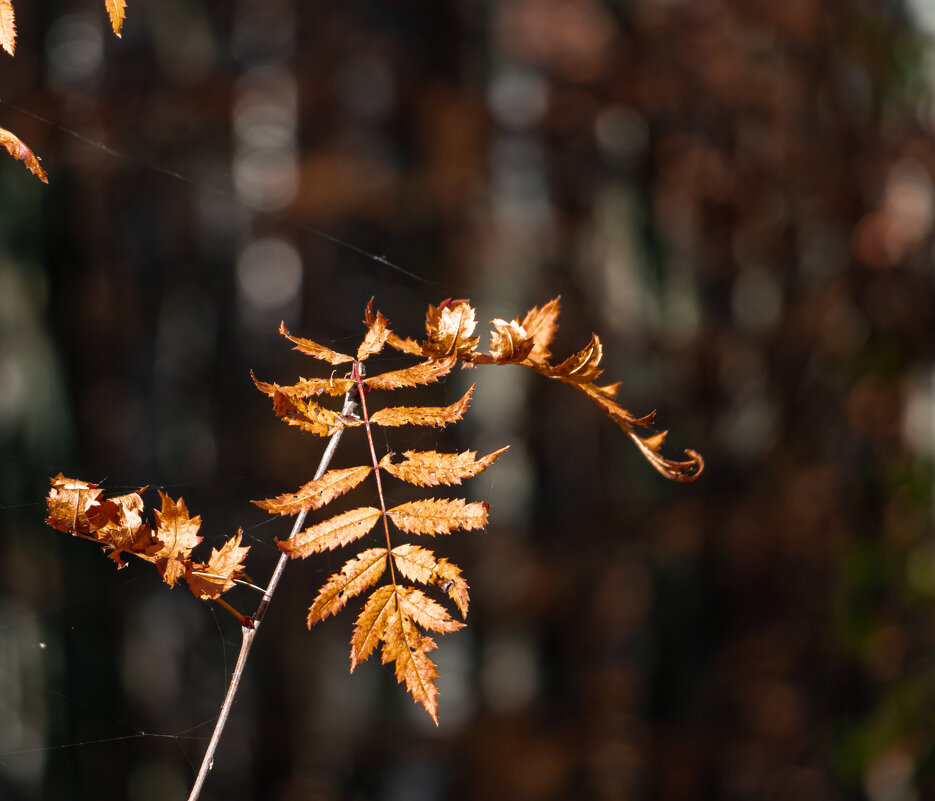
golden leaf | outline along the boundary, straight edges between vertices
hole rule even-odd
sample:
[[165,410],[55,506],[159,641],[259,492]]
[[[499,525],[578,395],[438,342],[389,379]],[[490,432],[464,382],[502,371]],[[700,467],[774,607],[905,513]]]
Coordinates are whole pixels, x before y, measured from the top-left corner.
[[383,637],[387,621],[396,611],[397,606],[395,589],[394,585],[384,585],[376,590],[369,598],[358,617],[352,634],[350,660],[352,673],[360,663],[366,660]]
[[560,297],[556,297],[545,304],[541,309],[535,307],[527,312],[521,324],[527,335],[533,339],[534,346],[527,359],[534,365],[548,363],[551,355],[549,347],[557,329],[557,320],[560,310]]
[[14,56],[16,37],[15,17],[12,0],[0,0],[0,45],[10,56]]
[[341,571],[332,575],[319,591],[308,612],[307,622],[309,627],[331,615],[335,614],[343,608],[347,601],[371,586],[383,575],[386,565],[387,548],[376,548],[366,550],[346,562]]
[[408,533],[433,535],[449,533],[454,530],[463,529],[469,530],[482,528],[486,525],[489,506],[486,502],[467,502],[462,499],[426,499],[418,501],[404,503],[388,510],[387,515],[399,529]]
[[126,4],[125,0],[105,0],[106,6],[110,19],[113,31],[119,38],[121,36],[122,26],[125,19],[126,11]]
[[160,491],[159,494],[162,500],[162,509],[156,511],[157,525],[154,535],[159,544],[154,547],[152,555],[164,581],[171,586],[185,573],[192,549],[202,540],[197,534],[201,524],[200,516],[191,518],[182,497],[176,502],[168,495]]
[[495,327],[491,335],[490,355],[497,364],[519,363],[524,361],[532,351],[535,345],[533,338],[529,336],[521,324],[516,319],[510,322],[500,319],[495,319],[490,322]]
[[597,367],[602,357],[602,347],[599,337],[594,333],[588,345],[556,366],[546,365],[538,369],[544,374],[562,381],[575,384],[589,384],[602,374],[602,370]]
[[464,624],[453,619],[442,606],[424,594],[421,590],[411,587],[398,588],[397,599],[399,611],[408,616],[420,626],[427,629],[441,633],[448,633],[464,628]]
[[355,384],[353,380],[341,377],[333,377],[326,379],[300,379],[295,385],[281,386],[277,384],[259,381],[251,369],[251,377],[259,390],[271,397],[278,393],[290,398],[307,398],[324,394],[332,396],[338,396],[346,394]]
[[3,128],[0,128],[0,143],[15,159],[23,161],[26,167],[44,183],[48,184],[48,177],[46,173],[39,163],[39,159],[30,148],[25,145],[18,137],[11,132]]
[[379,466],[394,477],[417,486],[455,485],[460,484],[462,479],[471,478],[486,470],[495,460],[507,450],[506,447],[475,461],[476,451],[466,451],[460,454],[440,454],[434,451],[423,452],[405,451],[405,461],[393,464],[392,454],[388,454],[380,461]]
[[193,594],[200,599],[214,599],[233,587],[236,579],[241,577],[244,572],[242,562],[249,550],[249,546],[240,547],[243,533],[239,531],[236,535],[225,543],[220,550],[212,548],[212,552],[207,563],[195,563],[186,573],[186,579]]
[[447,407],[396,407],[381,409],[370,416],[370,423],[385,426],[422,425],[429,425],[435,427],[441,427],[460,420],[468,407],[473,393],[474,385],[472,385],[461,399]]
[[368,324],[368,330],[361,344],[358,349],[356,357],[358,361],[363,361],[370,356],[380,352],[385,344],[389,335],[388,320],[378,311],[372,322]]
[[362,425],[361,421],[355,418],[346,416],[322,406],[311,400],[306,401],[288,396],[276,390],[273,395],[273,408],[275,413],[290,425],[298,426],[303,430],[323,437],[329,436],[337,429]]
[[308,482],[295,493],[280,495],[273,499],[252,502],[272,514],[294,515],[302,511],[321,508],[335,498],[354,488],[366,478],[373,469],[369,466],[358,466],[352,468],[329,470],[318,479]]
[[455,358],[431,359],[417,364],[410,367],[384,373],[367,378],[363,382],[372,389],[381,390],[391,390],[404,387],[411,387],[430,384],[439,380],[450,372],[456,362]]
[[294,349],[318,359],[329,362],[334,365],[353,362],[354,358],[348,355],[339,353],[310,340],[292,336],[282,322],[280,328],[280,333],[295,344]]
[[384,633],[384,644],[381,657],[383,663],[395,662],[395,672],[398,682],[404,682],[415,702],[422,704],[437,726],[437,690],[434,681],[438,676],[436,666],[426,654],[438,647],[431,637],[422,634],[407,615],[398,612],[388,618]]
[[406,578],[428,585],[438,586],[457,606],[463,617],[466,617],[469,601],[469,587],[459,568],[444,558],[437,560],[433,552],[420,546],[406,543],[393,549],[392,553],[396,569]]
[[427,339],[423,342],[422,351],[425,355],[440,357],[453,356],[466,359],[477,347],[480,338],[471,336],[476,326],[475,311],[466,300],[448,300],[442,302],[437,308],[430,305],[426,317]]
[[60,531],[67,533],[87,534],[92,532],[94,528],[87,515],[89,508],[93,506],[103,491],[95,484],[65,477],[60,473],[55,477],[50,479],[51,489],[47,497],[48,516],[46,520],[47,524]]
[[382,515],[381,510],[371,507],[361,507],[330,518],[299,533],[291,539],[278,542],[279,548],[293,558],[304,558],[314,553],[335,549],[366,535],[373,527]]

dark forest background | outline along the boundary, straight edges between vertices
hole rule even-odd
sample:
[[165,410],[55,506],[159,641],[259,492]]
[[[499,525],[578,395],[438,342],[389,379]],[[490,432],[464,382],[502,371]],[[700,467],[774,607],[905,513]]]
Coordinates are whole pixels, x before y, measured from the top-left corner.
[[[440,725],[437,730],[376,659],[347,675],[352,610],[307,632],[304,611],[322,581],[342,565],[341,553],[290,565],[255,647],[244,686],[203,798],[284,801],[482,799],[758,799],[910,801],[935,797],[935,546],[933,531],[935,368],[935,147],[935,20],[926,0],[699,0],[350,0],[341,3],[288,0],[130,0],[122,40],[112,36],[102,2],[16,1],[19,41],[15,60],[1,54],[0,120],[44,158],[48,188],[8,157],[0,160],[0,790],[2,799],[182,800],[194,776],[240,642],[237,621],[136,563],[119,572],[96,548],[43,525],[48,478],[61,471],[124,492],[148,485],[183,496],[214,545],[244,527],[252,578],[264,584],[288,527],[248,502],[294,489],[312,476],[323,442],[278,423],[248,373],[285,384],[316,369],[277,335],[278,324],[339,349],[355,347],[370,296],[402,335],[420,336],[426,304],[468,296],[484,319],[514,317],[560,293],[564,307],[555,354],[572,353],[596,330],[604,339],[606,374],[634,414],[657,408],[674,458],[686,446],[703,452],[708,467],[697,484],[670,484],[652,470],[615,425],[577,393],[511,367],[455,376],[432,396],[450,403],[475,378],[479,387],[466,421],[451,432],[391,431],[386,448],[512,449],[464,491],[491,504],[490,527],[435,543],[463,566],[473,594],[467,630],[440,638]],[[257,597],[238,588],[231,602],[250,611]],[[361,454],[350,444],[334,466],[354,465]]]

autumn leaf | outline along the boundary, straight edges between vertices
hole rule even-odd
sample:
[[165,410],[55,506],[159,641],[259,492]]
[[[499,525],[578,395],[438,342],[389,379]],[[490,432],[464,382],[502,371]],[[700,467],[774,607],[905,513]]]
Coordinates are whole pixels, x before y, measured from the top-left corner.
[[557,320],[560,310],[560,298],[556,297],[545,304],[541,309],[534,307],[526,313],[521,323],[523,330],[533,339],[534,345],[527,359],[534,365],[547,363],[551,355],[549,347],[557,329]]
[[510,322],[500,319],[495,319],[490,322],[494,327],[491,337],[490,354],[496,364],[520,363],[524,361],[532,351],[535,345],[534,339],[528,335],[522,325],[516,319]]
[[390,390],[421,385],[427,385],[438,381],[452,370],[456,362],[454,358],[431,359],[409,367],[376,375],[365,379],[364,383],[372,389],[381,390]]
[[398,588],[397,599],[399,611],[408,616],[416,623],[423,628],[442,633],[449,633],[463,628],[464,624],[453,619],[442,606],[427,596],[420,590],[410,587]]
[[367,549],[346,562],[341,571],[332,575],[319,591],[308,612],[307,622],[309,627],[331,615],[335,614],[343,608],[347,601],[375,584],[385,571],[387,550],[383,548]]
[[106,8],[109,15],[113,31],[118,37],[121,37],[122,28],[126,13],[126,4],[125,0],[105,0]]
[[339,353],[310,340],[292,336],[282,322],[280,328],[280,333],[295,344],[294,349],[318,359],[328,362],[333,365],[353,362],[354,358],[348,355]]
[[405,682],[406,687],[415,701],[423,706],[437,725],[437,688],[434,680],[438,678],[436,666],[427,654],[438,647],[431,637],[422,634],[409,616],[398,612],[389,617],[384,633],[384,643],[381,656],[383,664],[395,661],[395,675],[399,683]]
[[273,499],[252,502],[272,514],[293,515],[303,511],[321,508],[335,498],[355,487],[369,475],[373,469],[368,465],[342,469],[329,470],[318,479],[307,483],[295,493],[281,495]]
[[16,31],[13,4],[12,6],[12,0],[0,0],[0,45],[10,56],[14,55],[17,32]]
[[368,658],[382,638],[389,618],[396,610],[396,597],[394,584],[381,586],[371,594],[356,621],[351,640],[351,673],[355,670],[357,666]]
[[454,356],[458,358],[468,358],[476,348],[480,338],[471,336],[476,326],[475,311],[467,301],[448,301],[441,302],[437,308],[430,305],[426,317],[427,339],[423,342],[422,352],[426,355],[438,357]]
[[207,563],[195,563],[186,572],[185,577],[193,594],[200,599],[215,599],[234,586],[235,580],[244,574],[243,560],[249,550],[249,546],[240,546],[243,533],[239,531],[236,535],[225,543],[220,550],[212,548],[212,552]]
[[461,399],[447,407],[391,407],[382,409],[374,413],[370,418],[371,424],[392,427],[406,425],[429,425],[435,427],[441,427],[459,421],[468,407],[474,388],[473,384]]
[[323,437],[329,436],[337,429],[362,425],[361,421],[351,417],[347,417],[336,411],[327,408],[311,400],[306,401],[286,395],[278,391],[273,393],[273,411],[288,424],[298,426],[303,430]]
[[427,499],[399,505],[388,510],[387,515],[399,529],[408,533],[429,535],[446,534],[459,529],[479,529],[486,525],[489,506],[486,502],[468,502],[462,499]]
[[356,356],[357,361],[365,361],[369,356],[380,352],[385,344],[389,335],[388,320],[378,311],[370,324],[369,322],[367,332],[361,344],[358,349]]
[[201,524],[200,515],[190,519],[188,510],[182,497],[176,502],[167,494],[159,491],[163,509],[156,511],[157,525],[154,535],[158,541],[159,547],[153,554],[157,568],[167,584],[172,587],[178,579],[184,575],[192,549],[202,540],[197,534]]
[[94,525],[88,518],[88,511],[95,503],[103,491],[95,484],[65,477],[60,473],[50,480],[52,487],[47,497],[48,516],[46,520],[47,524],[65,533],[88,534],[94,530]]
[[378,465],[388,473],[399,479],[418,486],[455,485],[461,483],[462,479],[471,478],[486,470],[495,460],[508,449],[505,447],[478,460],[474,451],[466,451],[460,454],[440,454],[434,451],[421,452],[409,451],[404,453],[405,460],[397,463],[392,462],[392,454],[386,454]]
[[290,398],[308,398],[324,394],[332,396],[339,396],[345,394],[356,385],[353,380],[346,378],[334,377],[315,379],[307,379],[301,378],[295,385],[281,386],[275,383],[269,383],[260,381],[251,370],[251,376],[258,389],[272,398],[277,393]]
[[458,567],[444,558],[438,560],[432,551],[417,545],[407,543],[396,547],[392,551],[393,560],[399,573],[410,580],[430,586],[437,586],[450,597],[464,617],[466,617],[469,600],[469,588]]
[[11,155],[18,160],[22,160],[27,168],[44,183],[48,184],[48,177],[46,173],[39,163],[39,159],[18,137],[8,130],[0,128],[0,145],[4,146]]
[[382,514],[381,510],[371,507],[361,507],[336,516],[300,532],[294,537],[288,540],[278,542],[279,548],[293,558],[304,558],[312,554],[341,547],[368,534]]

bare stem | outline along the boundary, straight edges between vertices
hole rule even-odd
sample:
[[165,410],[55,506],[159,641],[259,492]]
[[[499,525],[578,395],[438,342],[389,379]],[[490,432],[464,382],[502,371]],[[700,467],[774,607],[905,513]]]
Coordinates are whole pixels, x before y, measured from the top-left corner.
[[[246,664],[249,653],[260,625],[265,615],[289,558],[286,554],[281,554],[266,590],[252,618],[248,619],[249,625],[242,625],[242,643],[235,667],[210,740],[197,777],[187,801],[197,801],[208,774],[213,766],[215,753],[235,699]],[[314,477],[319,479],[327,469],[343,433],[343,428],[337,430],[330,438]],[[356,404],[351,391],[345,396],[342,414],[346,416],[352,414]],[[302,511],[297,516],[289,537],[291,540],[301,529],[308,511]]]

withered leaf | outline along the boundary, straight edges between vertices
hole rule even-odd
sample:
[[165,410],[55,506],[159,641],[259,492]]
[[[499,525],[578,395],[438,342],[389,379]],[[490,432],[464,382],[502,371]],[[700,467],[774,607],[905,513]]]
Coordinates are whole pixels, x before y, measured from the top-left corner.
[[545,304],[541,309],[534,307],[526,313],[521,324],[527,335],[533,339],[534,346],[528,357],[529,361],[534,365],[547,363],[551,355],[549,348],[557,328],[557,320],[560,310],[560,297],[556,297]]
[[437,427],[441,427],[460,420],[467,409],[474,389],[473,384],[461,399],[447,407],[392,407],[379,410],[370,416],[370,423],[383,426],[426,425]]
[[330,518],[299,533],[291,539],[278,542],[279,548],[293,558],[304,558],[314,553],[335,549],[366,535],[381,517],[381,511],[373,507],[361,507]]
[[467,614],[469,599],[469,586],[462,576],[460,568],[444,558],[437,560],[433,552],[420,546],[408,543],[395,547],[392,551],[395,565],[400,574],[409,579],[427,585],[436,585],[451,598],[464,618]]
[[466,451],[460,454],[441,454],[434,451],[421,452],[409,451],[404,452],[405,460],[396,464],[392,463],[390,453],[383,457],[379,464],[382,469],[399,479],[418,486],[455,485],[461,483],[462,479],[471,478],[486,470],[495,460],[507,450],[506,447],[475,460],[476,451]]
[[15,17],[12,0],[0,0],[0,45],[10,56],[14,56],[16,37]]
[[372,389],[381,390],[391,390],[399,388],[430,384],[439,380],[450,372],[457,361],[453,358],[431,359],[409,367],[376,375],[365,379],[364,383]]
[[126,12],[126,4],[125,0],[105,0],[107,12],[108,12],[112,27],[114,33],[119,37],[121,36],[123,23],[124,23]]
[[398,611],[387,620],[384,635],[384,642],[381,657],[383,663],[395,662],[395,675],[399,683],[404,682],[414,701],[422,705],[437,725],[437,688],[434,680],[438,678],[436,666],[426,654],[438,647],[431,637],[422,634],[409,616]]
[[495,319],[490,322],[495,327],[491,335],[490,355],[497,364],[519,363],[524,361],[532,351],[535,345],[534,340],[516,319],[510,322],[500,319]]
[[240,547],[243,533],[239,531],[236,535],[225,543],[220,550],[212,548],[212,553],[207,563],[196,563],[189,568],[185,577],[193,594],[200,599],[214,599],[233,587],[236,580],[244,574],[243,560],[249,550],[249,546]]
[[307,621],[309,627],[331,615],[335,614],[352,598],[376,583],[383,574],[386,567],[386,548],[367,549],[346,562],[341,571],[332,575],[322,587],[309,609]]
[[88,509],[87,516],[94,529],[93,536],[104,545],[112,547],[116,552],[110,556],[121,567],[125,566],[120,556],[120,551],[128,551],[148,559],[151,550],[158,546],[153,542],[150,528],[144,525],[142,517],[144,503],[140,494],[143,490],[137,492],[102,500]]
[[103,491],[95,484],[65,477],[60,473],[55,477],[50,479],[51,489],[47,497],[48,516],[46,522],[55,529],[66,533],[90,534],[95,528],[86,514]]
[[421,627],[441,633],[449,633],[463,628],[464,624],[453,619],[442,606],[424,594],[421,590],[411,587],[398,587],[397,600],[399,611],[408,616]]
[[333,365],[353,362],[354,358],[348,355],[339,353],[319,344],[307,339],[292,336],[282,322],[280,328],[280,333],[295,344],[294,349],[318,359],[328,362]]
[[486,502],[468,502],[462,499],[425,499],[418,501],[408,502],[389,509],[387,515],[399,529],[408,533],[433,535],[449,533],[454,530],[463,529],[469,530],[482,528],[486,525],[489,506]]
[[324,437],[341,428],[363,425],[361,421],[351,417],[347,417],[336,411],[326,408],[311,400],[306,401],[288,396],[276,390],[273,395],[274,412],[288,424],[298,426],[303,430]]
[[383,636],[389,617],[397,611],[395,585],[385,585],[380,587],[370,596],[358,617],[352,634],[350,659],[352,673],[357,666],[368,658]]
[[602,370],[597,367],[602,357],[602,347],[599,337],[593,333],[588,345],[559,364],[554,366],[549,365],[539,370],[546,375],[569,383],[580,384],[589,384],[602,374]]
[[295,493],[281,495],[276,498],[252,502],[272,514],[294,515],[302,511],[321,508],[335,498],[349,491],[363,481],[372,471],[371,466],[358,466],[350,468],[329,470],[317,480],[310,481]]
[[277,384],[259,381],[251,369],[251,377],[259,390],[271,397],[278,393],[290,398],[307,398],[324,394],[332,396],[338,396],[346,394],[354,385],[354,381],[347,378],[333,376],[327,379],[307,379],[301,378],[295,385],[281,386]]
[[167,584],[171,587],[185,572],[192,549],[202,540],[197,534],[201,523],[200,515],[190,519],[188,510],[182,497],[176,502],[167,494],[159,491],[163,509],[156,511],[157,525],[154,535],[158,542],[152,553],[158,570]]
[[390,333],[388,326],[388,322],[384,316],[378,311],[372,322],[368,324],[368,330],[361,344],[358,349],[356,357],[358,361],[365,361],[369,356],[380,352],[385,344]]
[[0,128],[0,145],[6,148],[11,155],[18,160],[22,160],[27,168],[44,183],[48,184],[48,177],[46,173],[39,163],[39,159],[30,148],[25,145],[15,134],[3,128]]
[[441,302],[437,308],[430,305],[426,317],[427,338],[423,344],[422,350],[424,354],[439,357],[454,356],[460,358],[468,357],[477,347],[480,338],[471,336],[476,326],[475,311],[467,301],[449,301]]

